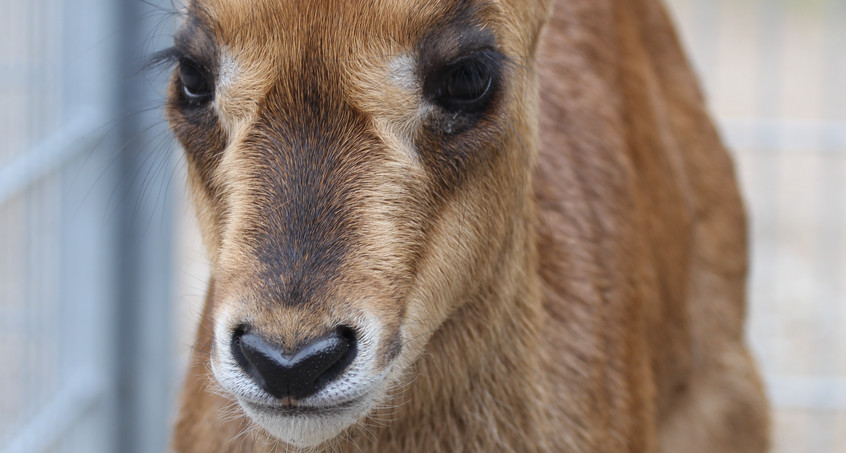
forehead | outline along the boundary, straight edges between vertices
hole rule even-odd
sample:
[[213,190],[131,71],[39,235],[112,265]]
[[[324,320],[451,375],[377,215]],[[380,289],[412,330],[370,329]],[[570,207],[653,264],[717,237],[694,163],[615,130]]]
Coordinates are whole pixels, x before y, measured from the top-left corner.
[[374,52],[396,52],[413,47],[427,34],[437,29],[444,33],[460,33],[461,29],[488,27],[494,20],[497,3],[491,1],[439,0],[420,1],[409,0],[191,0],[188,9],[188,19],[176,39],[189,47],[202,51],[206,48],[225,49],[247,59],[282,58],[305,51],[320,51],[324,58],[342,58]]

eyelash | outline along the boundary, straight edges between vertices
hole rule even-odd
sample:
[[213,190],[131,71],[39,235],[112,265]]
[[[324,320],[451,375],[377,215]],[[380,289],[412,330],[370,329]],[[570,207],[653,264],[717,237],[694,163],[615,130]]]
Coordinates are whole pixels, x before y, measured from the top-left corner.
[[146,68],[171,67],[187,57],[184,51],[175,46],[173,46],[157,52],[150,56],[144,66]]
[[[155,53],[150,57],[145,65],[146,68],[176,68],[179,74],[179,78],[182,79],[182,71],[186,66],[205,74],[206,77],[210,77],[206,69],[194,59],[190,57],[187,53],[177,46],[173,46]],[[183,86],[181,90],[187,106],[196,107],[203,105],[212,95],[207,96],[203,93],[191,94],[187,87]],[[213,81],[208,82],[213,84]]]

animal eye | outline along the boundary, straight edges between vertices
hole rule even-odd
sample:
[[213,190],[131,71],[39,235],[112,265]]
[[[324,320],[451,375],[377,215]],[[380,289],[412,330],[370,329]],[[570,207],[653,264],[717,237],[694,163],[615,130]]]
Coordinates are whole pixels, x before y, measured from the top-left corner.
[[496,86],[498,74],[499,61],[483,52],[478,55],[474,55],[463,58],[445,67],[440,76],[440,82],[434,97],[434,101],[449,111],[470,113],[482,111],[493,96]]
[[182,89],[183,94],[190,104],[197,106],[202,104],[210,100],[213,94],[209,76],[207,72],[191,61],[185,60],[181,60],[178,66],[178,74]]

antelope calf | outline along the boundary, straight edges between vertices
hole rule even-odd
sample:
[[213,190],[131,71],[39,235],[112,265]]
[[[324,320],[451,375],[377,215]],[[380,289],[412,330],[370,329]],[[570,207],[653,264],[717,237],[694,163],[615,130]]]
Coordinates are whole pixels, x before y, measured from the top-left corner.
[[164,53],[177,65],[170,84],[167,117],[186,154],[193,197],[213,270],[173,444],[178,452],[338,451],[343,452],[764,452],[767,447],[767,406],[754,365],[743,343],[746,228],[732,165],[705,110],[699,90],[660,2],[653,0],[483,0],[190,0],[173,48]]

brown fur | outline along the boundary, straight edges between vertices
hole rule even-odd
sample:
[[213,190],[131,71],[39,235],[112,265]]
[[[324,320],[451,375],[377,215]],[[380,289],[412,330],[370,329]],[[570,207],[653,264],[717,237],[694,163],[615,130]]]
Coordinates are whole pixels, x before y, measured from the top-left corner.
[[[223,52],[237,56],[238,79],[215,95],[215,114],[180,111],[174,86],[167,116],[186,149],[191,183],[213,274],[172,447],[181,453],[290,451],[253,425],[227,395],[219,393],[209,368],[215,318],[236,312],[282,344],[294,344],[366,312],[376,314],[391,334],[378,345],[382,367],[395,361],[403,372],[381,405],[321,450],[354,452],[553,451],[584,452],[762,452],[768,450],[767,406],[756,371],[743,343],[746,234],[744,214],[731,163],[705,110],[699,90],[662,7],[655,0],[557,0],[550,17],[545,1],[504,0],[472,5],[465,1],[278,1],[194,0],[182,39],[213,68]],[[414,52],[423,42],[447,55],[465,20],[454,13],[463,9],[496,35],[498,48],[513,59],[493,112],[465,132],[445,138],[437,134],[438,123],[415,117],[415,95],[391,84],[390,56]],[[312,249],[310,258],[288,259],[290,242]]]

